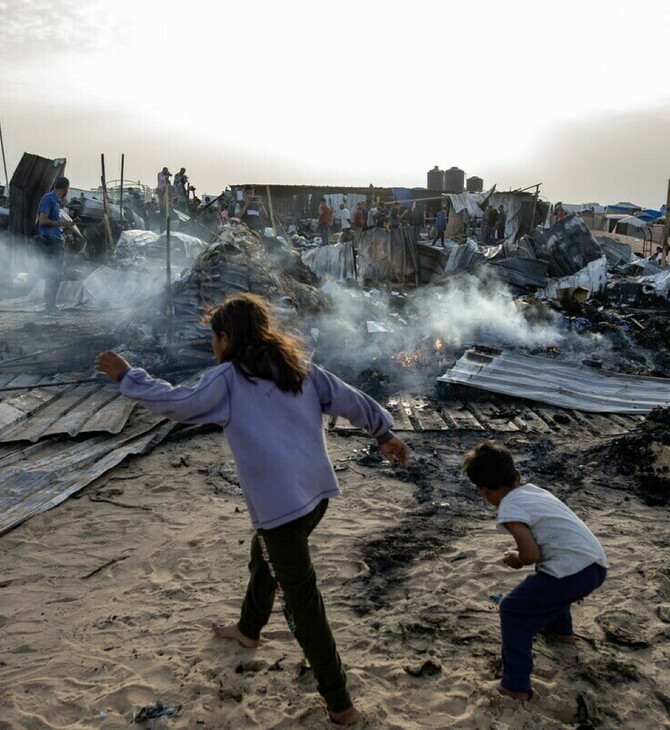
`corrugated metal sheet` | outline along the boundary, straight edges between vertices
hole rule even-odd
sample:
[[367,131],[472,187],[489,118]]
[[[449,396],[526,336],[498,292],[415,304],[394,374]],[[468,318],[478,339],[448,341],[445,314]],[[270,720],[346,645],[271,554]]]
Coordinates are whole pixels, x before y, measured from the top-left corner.
[[[36,387],[28,391],[5,394],[5,398],[0,404],[0,443],[23,441],[35,442],[45,437],[57,435],[74,436],[99,432],[117,434],[124,428],[136,404],[121,396],[118,385],[112,384],[83,383],[78,385],[44,388]],[[39,376],[15,376],[5,387],[19,387],[23,385],[33,385],[27,380],[40,380]],[[42,378],[41,384],[46,384]]]
[[33,236],[39,203],[43,195],[50,191],[57,177],[64,175],[65,165],[65,159],[52,160],[28,153],[24,153],[11,179],[9,189],[10,216],[9,225],[9,231],[20,236]]
[[496,355],[470,348],[460,359],[439,381],[467,385],[480,389],[528,399],[580,411],[599,413],[647,413],[655,407],[670,404],[670,380],[665,379],[614,374],[546,359],[499,351]]
[[29,518],[56,506],[120,463],[129,455],[147,452],[166,437],[176,425],[154,416],[141,418],[124,433],[116,436],[97,436],[71,443],[67,448],[53,439],[20,449],[14,444],[0,448],[0,535]]

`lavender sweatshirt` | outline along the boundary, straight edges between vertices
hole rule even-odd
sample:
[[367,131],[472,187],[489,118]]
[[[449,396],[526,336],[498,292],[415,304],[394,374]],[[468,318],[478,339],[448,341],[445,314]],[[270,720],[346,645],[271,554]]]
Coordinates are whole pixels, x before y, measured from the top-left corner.
[[394,422],[391,415],[371,398],[350,386],[324,369],[311,365],[300,395],[283,392],[271,381],[258,379],[253,383],[244,378],[231,363],[225,363],[206,372],[195,387],[177,386],[152,378],[144,369],[132,368],[122,376],[121,391],[125,396],[139,402],[151,411],[184,423],[214,423],[223,426],[236,463],[239,478],[254,528],[270,529],[292,521],[311,512],[321,500],[341,494],[327,451],[322,414],[343,416],[356,426],[365,429],[372,438],[386,439]]

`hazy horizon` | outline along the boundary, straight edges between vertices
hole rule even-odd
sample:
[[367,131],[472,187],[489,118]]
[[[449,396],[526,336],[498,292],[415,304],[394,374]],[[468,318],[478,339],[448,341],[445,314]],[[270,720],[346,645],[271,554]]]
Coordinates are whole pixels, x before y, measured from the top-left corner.
[[[542,183],[542,195],[552,201],[613,203],[623,200],[658,208],[665,200],[670,169],[670,92],[664,85],[664,49],[670,33],[670,11],[658,0],[579,3],[569,0],[556,7],[520,0],[509,7],[486,1],[466,7],[419,0],[409,13],[345,1],[335,11],[295,0],[281,6],[261,1],[252,14],[204,0],[174,9],[152,0],[134,4],[92,0],[84,6],[71,0],[55,5],[44,0],[24,0],[20,5],[0,1],[6,33],[0,56],[3,67],[0,112],[10,177],[23,151],[68,159],[67,173],[75,187],[96,187],[100,181],[100,153],[105,152],[108,179],[119,177],[120,153],[126,153],[125,178],[154,186],[156,173],[165,163],[174,171],[183,165],[200,193],[214,193],[237,182],[425,187],[429,168],[456,166],[503,190]],[[644,37],[631,31],[644,23]]]

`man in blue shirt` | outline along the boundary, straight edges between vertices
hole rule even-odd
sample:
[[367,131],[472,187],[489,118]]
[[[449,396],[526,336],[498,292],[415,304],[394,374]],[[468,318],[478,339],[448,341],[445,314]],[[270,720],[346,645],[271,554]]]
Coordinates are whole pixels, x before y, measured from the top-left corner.
[[65,246],[63,229],[74,227],[76,222],[61,220],[61,210],[69,189],[69,180],[64,177],[58,177],[54,185],[54,189],[43,197],[39,206],[38,236],[41,240],[44,260],[45,286],[45,312],[50,315],[56,315],[60,313],[56,305],[56,298],[62,277],[62,269],[64,257]]
[[443,248],[445,248],[445,233],[447,221],[446,214],[446,206],[442,206],[442,209],[438,212],[435,225],[436,236],[433,242],[433,246],[436,246],[438,239],[439,239]]

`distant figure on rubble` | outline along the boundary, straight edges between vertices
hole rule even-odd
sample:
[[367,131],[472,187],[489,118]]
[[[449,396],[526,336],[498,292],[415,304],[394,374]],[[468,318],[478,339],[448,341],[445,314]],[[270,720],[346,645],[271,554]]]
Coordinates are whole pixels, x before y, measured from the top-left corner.
[[326,515],[329,500],[341,495],[327,449],[322,414],[341,416],[376,440],[382,454],[392,465],[409,466],[409,447],[392,433],[393,417],[370,397],[309,362],[302,343],[273,323],[268,305],[257,296],[242,294],[229,297],[206,314],[212,331],[212,349],[219,364],[206,372],[196,386],[176,386],[151,376],[113,352],[105,352],[96,359],[96,368],[120,383],[123,395],[176,422],[216,424],[224,430],[237,467],[240,483],[255,533],[251,541],[250,576],[238,622],[217,621],[211,626],[217,637],[235,642],[248,650],[258,648],[262,631],[271,619],[276,596],[280,599],[287,624],[305,654],[332,721],[340,725],[353,725],[359,719],[327,616],[310,554],[309,537]]
[[499,205],[498,210],[498,217],[496,227],[496,235],[498,242],[502,242],[505,238],[506,216],[503,205]]
[[327,203],[326,198],[322,198],[319,207],[318,230],[320,236],[322,240],[323,245],[329,245],[329,233],[333,223],[333,210]]
[[379,229],[383,229],[388,230],[388,220],[389,222],[388,211],[384,202],[380,201],[377,206],[375,216],[375,227]]
[[366,214],[363,202],[357,203],[352,222],[355,240],[357,240],[365,229],[366,227]]
[[486,243],[490,245],[494,244],[495,242],[496,229],[498,221],[498,213],[497,209],[493,206],[488,206],[487,211],[487,238]]
[[76,221],[64,221],[61,217],[61,211],[68,193],[70,184],[68,178],[60,177],[55,180],[54,189],[42,198],[39,205],[38,236],[43,261],[45,284],[44,296],[45,300],[45,313],[50,316],[57,316],[61,314],[56,304],[58,290],[61,283],[65,249],[64,228],[72,228],[76,225]]
[[340,229],[342,233],[342,241],[346,242],[351,239],[351,232],[352,224],[350,211],[346,206],[344,202],[340,202],[339,209]]
[[263,217],[267,219],[269,217],[261,201],[260,196],[254,195],[254,189],[250,187],[244,189],[244,201],[240,209],[239,216],[240,220],[248,225],[249,228],[262,233],[264,228]]
[[404,220],[407,211],[403,211],[399,202],[395,202],[391,210],[390,215],[390,227],[392,230],[396,230],[400,228]]
[[373,229],[376,224],[376,218],[378,207],[372,202],[367,214],[367,220],[366,225],[367,229]]
[[436,235],[432,244],[434,247],[439,239],[443,248],[445,248],[445,233],[447,222],[447,217],[446,215],[447,211],[446,206],[443,205],[437,215],[435,225]]
[[412,235],[414,243],[418,243],[421,239],[421,234],[424,224],[424,216],[423,209],[414,202],[409,215],[409,222],[412,228]]
[[186,175],[186,170],[183,166],[175,176],[174,181],[174,189],[176,203],[181,206],[188,207],[189,193],[188,178]]

